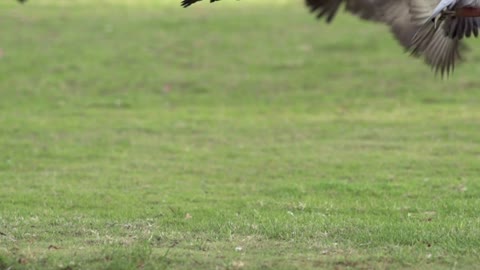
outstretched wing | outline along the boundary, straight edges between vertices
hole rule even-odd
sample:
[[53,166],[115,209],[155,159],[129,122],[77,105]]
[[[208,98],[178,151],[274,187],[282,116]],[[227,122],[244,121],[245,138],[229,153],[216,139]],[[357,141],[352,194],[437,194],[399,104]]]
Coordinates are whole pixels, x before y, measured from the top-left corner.
[[375,20],[375,12],[374,0],[311,0],[305,0],[305,4],[311,11],[317,15],[317,18],[324,18],[329,23],[333,20],[341,5],[344,3],[346,4],[346,9],[352,13],[357,15],[364,19]]
[[413,56],[422,57],[436,72],[440,72],[442,75],[450,73],[454,69],[455,63],[461,60],[461,54],[465,47],[460,41],[460,37],[478,34],[477,27],[477,20],[480,26],[480,20],[474,18],[461,19],[456,19],[456,23],[446,20],[438,28],[434,28],[433,23],[428,23],[424,25],[428,20],[439,3],[448,7],[456,0],[342,0],[305,0],[306,5],[321,18],[325,17],[327,22],[331,22],[341,5],[344,4],[347,11],[358,16],[362,19],[384,23],[390,26],[392,32],[400,44],[405,48],[411,51]]
[[305,0],[305,3],[307,7],[312,11],[310,12],[316,13],[318,19],[326,17],[325,21],[326,20],[329,24],[332,21],[338,11],[339,8],[344,1],[345,0]]
[[418,27],[417,25],[412,23],[410,19],[408,0],[305,0],[305,3],[310,10],[316,14],[318,18],[324,18],[328,22],[332,21],[342,4],[345,4],[345,9],[349,12],[365,20],[380,22],[389,25],[394,35],[401,45],[408,49],[410,41]]
[[457,62],[461,60],[461,53],[466,47],[462,44],[461,39],[464,35],[469,37],[472,33],[477,36],[478,32],[477,18],[448,18],[441,21],[437,27],[431,19],[433,13],[447,1],[441,1],[439,5],[439,0],[410,0],[410,11],[412,18],[412,22],[416,23],[419,28],[411,42],[410,50],[412,54],[424,58],[426,63],[431,66],[435,72],[440,72],[442,76],[451,73],[454,69]]
[[[202,1],[200,0],[183,0],[181,3],[181,4],[183,7],[187,7],[197,2]],[[210,3],[215,2],[220,0],[210,0]]]
[[[455,63],[461,60],[461,53],[465,47],[460,41],[463,36],[477,35],[480,24],[480,19],[475,18],[449,19],[442,21],[440,27],[435,27],[429,19],[439,7],[450,7],[458,1],[455,0],[304,0],[307,7],[320,18],[324,18],[328,23],[333,20],[343,3],[346,10],[362,19],[384,23],[390,26],[391,30],[398,42],[415,56],[423,58],[436,72],[440,71],[442,75],[450,73],[454,69]],[[201,0],[182,0],[182,6],[186,7]],[[220,0],[209,0],[215,2]]]
[[374,20],[385,23],[385,24],[389,25],[393,34],[397,40],[403,47],[407,49],[411,43],[411,40],[419,26],[412,22],[410,13],[409,9],[409,0],[373,0],[376,12],[373,16]]

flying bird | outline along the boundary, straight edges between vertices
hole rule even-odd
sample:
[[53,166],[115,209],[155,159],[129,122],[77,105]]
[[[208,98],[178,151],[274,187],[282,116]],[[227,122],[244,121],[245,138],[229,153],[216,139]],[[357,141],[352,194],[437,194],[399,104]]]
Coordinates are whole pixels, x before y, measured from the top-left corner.
[[[480,0],[305,0],[305,5],[320,19],[324,19],[327,23],[331,23],[341,7],[345,6],[346,11],[365,20],[387,24],[394,36],[400,44],[414,56],[422,58],[436,72],[440,72],[442,76],[453,71],[456,63],[461,60],[461,54],[466,47],[460,40],[464,37],[477,36],[480,25],[480,20],[474,17],[480,15]],[[201,0],[182,0],[182,6],[187,7]],[[216,2],[221,0],[210,0],[210,2]]]
[[440,71],[441,75],[448,74],[453,71],[457,60],[461,60],[461,53],[465,47],[461,39],[472,37],[477,37],[479,32],[480,22],[480,0],[443,0],[439,2],[438,0],[411,0],[411,8],[410,10],[413,22],[419,25],[419,29],[413,38],[410,49],[413,55],[423,55],[428,63],[436,72]]

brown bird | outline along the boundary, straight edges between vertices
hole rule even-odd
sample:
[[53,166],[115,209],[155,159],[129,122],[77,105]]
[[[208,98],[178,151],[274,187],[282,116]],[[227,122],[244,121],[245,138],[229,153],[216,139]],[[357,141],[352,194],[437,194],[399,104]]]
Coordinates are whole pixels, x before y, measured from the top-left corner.
[[436,72],[440,71],[441,75],[448,74],[453,71],[457,61],[461,59],[461,53],[466,46],[462,42],[463,38],[477,37],[479,32],[480,22],[480,0],[410,0],[412,20],[420,26],[418,31],[412,41],[411,50],[413,54],[424,56],[427,62]]
[[[464,24],[448,23],[449,21],[455,21],[454,11],[456,10],[450,2],[450,12],[443,11],[437,7],[436,17],[432,17],[435,9],[440,0],[305,0],[305,5],[320,19],[324,19],[328,23],[332,22],[340,7],[344,4],[347,11],[363,19],[388,25],[394,36],[400,44],[414,56],[422,58],[436,72],[440,72],[442,76],[453,71],[456,62],[461,61],[461,52],[466,48],[461,43],[460,39],[464,36],[476,35],[478,31],[476,20],[469,20]],[[182,6],[186,7],[201,0],[182,0]],[[453,2],[471,1],[475,2],[480,0],[441,0]],[[436,29],[434,21],[439,21],[440,25]],[[451,28],[459,31],[446,31]],[[465,33],[459,36],[459,32]],[[215,2],[220,0],[209,0]]]
[[478,36],[480,25],[480,0],[305,0],[312,11],[316,11],[319,17],[326,17],[327,23],[332,20],[341,3],[345,2],[347,11],[357,15],[364,19],[385,23],[390,26],[391,30],[398,41],[415,56],[422,58],[436,73],[440,72],[441,76],[447,75],[454,71],[456,63],[462,60],[462,53],[467,49],[461,39]]

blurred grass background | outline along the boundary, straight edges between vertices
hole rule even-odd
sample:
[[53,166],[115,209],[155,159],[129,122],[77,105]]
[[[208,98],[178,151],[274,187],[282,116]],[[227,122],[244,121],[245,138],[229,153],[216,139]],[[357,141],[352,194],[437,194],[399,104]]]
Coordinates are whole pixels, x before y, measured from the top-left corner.
[[409,57],[393,39],[386,26],[364,22],[342,12],[330,26],[318,21],[297,1],[222,1],[216,4],[200,3],[183,10],[176,1],[38,1],[22,5],[5,1],[0,4],[0,184],[0,269],[11,267],[15,269],[121,269],[204,268],[208,269],[377,268],[471,269],[478,260],[479,233],[479,121],[478,52],[472,49],[450,79],[438,79],[421,61]]

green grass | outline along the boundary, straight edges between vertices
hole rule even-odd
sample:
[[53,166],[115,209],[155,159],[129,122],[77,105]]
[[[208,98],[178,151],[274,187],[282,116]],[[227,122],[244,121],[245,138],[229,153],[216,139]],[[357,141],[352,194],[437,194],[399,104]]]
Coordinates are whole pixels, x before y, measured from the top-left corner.
[[364,22],[342,13],[330,27],[317,21],[298,3],[243,1],[223,1],[214,5],[203,3],[182,10],[175,1],[108,2],[76,1],[62,4],[38,0],[21,6],[6,1],[0,5],[0,160],[0,269],[303,269],[307,268],[356,269],[471,269],[478,264],[480,248],[480,89],[478,81],[480,52],[474,48],[448,81],[434,76],[427,66],[403,52],[384,26]]

